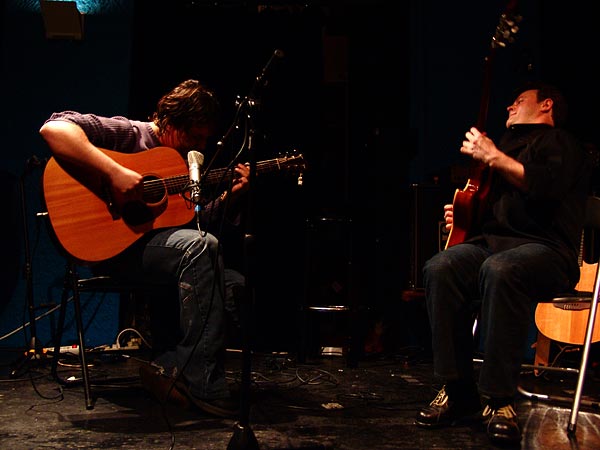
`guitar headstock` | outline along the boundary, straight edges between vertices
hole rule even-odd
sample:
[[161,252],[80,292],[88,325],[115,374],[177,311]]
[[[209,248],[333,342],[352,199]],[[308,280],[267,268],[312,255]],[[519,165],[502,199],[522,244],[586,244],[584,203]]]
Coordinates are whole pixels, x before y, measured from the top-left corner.
[[492,36],[491,48],[505,47],[510,43],[514,42],[515,36],[519,30],[519,24],[522,20],[522,16],[514,12],[512,7],[507,9],[501,16],[493,37]]
[[277,162],[281,169],[296,171],[300,172],[306,170],[306,163],[302,154],[298,154],[294,152],[277,158]]

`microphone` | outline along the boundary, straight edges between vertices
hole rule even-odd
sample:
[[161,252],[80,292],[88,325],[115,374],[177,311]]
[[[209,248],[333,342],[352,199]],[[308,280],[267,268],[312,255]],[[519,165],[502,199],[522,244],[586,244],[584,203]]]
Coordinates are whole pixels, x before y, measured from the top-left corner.
[[197,151],[192,150],[188,152],[187,159],[188,157],[189,174],[191,190],[190,198],[193,203],[198,204],[200,200],[200,174],[204,160],[204,155]]
[[283,51],[279,49],[276,49],[262,70],[260,75],[260,79],[264,78],[268,70],[275,59],[282,59],[285,55]]
[[280,49],[276,49],[271,56],[264,67],[262,69],[258,76],[256,77],[254,85],[251,91],[250,99],[252,98],[255,91],[259,88],[266,84],[266,76],[274,60],[278,59],[282,59],[286,54]]
[[271,58],[271,60],[274,58],[278,58],[280,59],[284,57],[285,56],[285,52],[283,50],[279,49],[275,49],[273,54]]

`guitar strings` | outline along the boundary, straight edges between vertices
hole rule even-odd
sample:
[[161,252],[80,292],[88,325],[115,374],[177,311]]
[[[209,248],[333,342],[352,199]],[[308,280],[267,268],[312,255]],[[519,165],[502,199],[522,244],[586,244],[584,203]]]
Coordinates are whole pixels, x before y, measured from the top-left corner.
[[[175,176],[148,180],[144,181],[144,194],[156,194],[164,192],[166,186],[168,194],[174,194],[183,192],[189,183],[189,176],[186,174],[181,174]],[[206,184],[213,184],[218,180],[222,179],[225,174],[227,169],[216,169],[210,171],[206,177]],[[257,163],[257,167],[263,170],[276,168],[280,168],[281,164],[279,159],[272,159]]]

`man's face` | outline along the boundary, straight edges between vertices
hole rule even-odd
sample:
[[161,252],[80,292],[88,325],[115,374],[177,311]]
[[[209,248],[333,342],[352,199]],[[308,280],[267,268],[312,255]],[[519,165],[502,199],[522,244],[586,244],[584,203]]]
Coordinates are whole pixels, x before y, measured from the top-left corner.
[[542,112],[543,102],[537,102],[537,90],[527,90],[518,95],[513,104],[507,107],[508,115],[506,123],[506,127],[516,124],[539,123],[543,115]]
[[200,126],[196,126],[187,131],[183,131],[169,127],[164,132],[161,137],[161,143],[165,146],[173,148],[184,154],[191,150],[203,151],[206,147],[209,138],[214,135],[214,127],[209,125],[204,125]]

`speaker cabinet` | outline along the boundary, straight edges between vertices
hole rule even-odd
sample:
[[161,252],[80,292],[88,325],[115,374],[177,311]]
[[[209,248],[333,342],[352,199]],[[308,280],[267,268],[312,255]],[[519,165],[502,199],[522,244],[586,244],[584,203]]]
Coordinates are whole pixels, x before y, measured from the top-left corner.
[[453,190],[436,184],[414,184],[410,187],[411,195],[410,260],[408,289],[423,289],[422,269],[426,260],[444,248],[448,235],[445,225],[443,214],[443,205],[453,202]]

